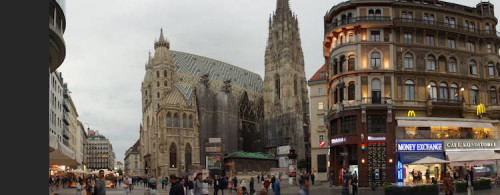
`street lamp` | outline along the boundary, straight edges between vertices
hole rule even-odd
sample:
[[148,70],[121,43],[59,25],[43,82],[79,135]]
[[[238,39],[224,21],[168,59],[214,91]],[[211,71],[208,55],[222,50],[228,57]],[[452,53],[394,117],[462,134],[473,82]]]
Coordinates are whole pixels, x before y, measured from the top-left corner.
[[[345,155],[347,152],[346,144],[344,138],[343,145],[343,171],[344,169],[343,177],[342,194],[348,194],[347,177],[345,176],[347,176],[346,172],[347,166],[346,159],[347,161],[347,156]],[[341,132],[344,131],[344,125],[345,121],[344,112],[344,103],[343,105],[344,94],[343,94],[339,97],[342,97],[342,100],[340,102],[341,112],[340,114],[342,119],[341,126]],[[344,90],[346,86],[345,85],[345,81],[344,83],[342,72],[341,75],[339,82],[338,82],[336,87],[343,93],[345,93]]]

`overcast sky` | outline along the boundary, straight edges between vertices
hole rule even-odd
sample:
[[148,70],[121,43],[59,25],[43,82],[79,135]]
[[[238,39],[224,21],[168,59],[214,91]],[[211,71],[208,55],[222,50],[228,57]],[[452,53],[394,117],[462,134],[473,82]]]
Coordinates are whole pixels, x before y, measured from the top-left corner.
[[[264,77],[264,57],[268,34],[268,22],[270,14],[276,9],[276,0],[119,0],[86,0],[84,1],[66,1],[66,30],[64,36],[67,50],[65,60],[58,70],[62,72],[64,82],[67,82],[81,122],[110,139],[118,161],[124,162],[124,153],[139,139],[139,128],[141,121],[141,85],[145,72],[145,63],[148,58],[148,51],[154,52],[154,41],[159,38],[160,28],[163,28],[164,34],[170,42],[171,49],[216,59],[257,73]],[[291,9],[298,17],[302,47],[304,55],[307,80],[323,65],[322,44],[324,31],[322,18],[331,7],[343,1],[331,0],[290,0]],[[474,7],[480,0],[458,0],[452,2]],[[500,13],[499,4],[495,6],[495,13]]]

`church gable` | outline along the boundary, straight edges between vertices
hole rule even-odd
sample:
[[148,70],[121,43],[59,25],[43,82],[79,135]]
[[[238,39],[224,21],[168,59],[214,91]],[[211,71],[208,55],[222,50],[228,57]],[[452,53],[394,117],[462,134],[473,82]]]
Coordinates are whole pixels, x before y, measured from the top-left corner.
[[[169,89],[165,94],[164,102],[163,103],[164,105],[168,105],[187,106],[191,106],[192,101],[191,100],[191,95],[188,96],[188,97],[183,94],[186,93],[186,95],[191,94],[193,93],[191,92],[186,92],[188,91],[184,86],[177,84],[176,85],[176,86],[172,88]],[[189,89],[190,91],[190,86]]]

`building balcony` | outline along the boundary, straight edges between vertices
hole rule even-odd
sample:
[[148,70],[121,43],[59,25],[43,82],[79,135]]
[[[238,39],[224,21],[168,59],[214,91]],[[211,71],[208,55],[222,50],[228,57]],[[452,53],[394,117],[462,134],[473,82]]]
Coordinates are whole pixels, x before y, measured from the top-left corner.
[[71,138],[71,134],[70,134],[68,126],[64,125],[63,126],[63,137],[68,138],[66,139],[70,139]]
[[66,125],[70,125],[70,120],[68,116],[67,112],[64,112],[63,121]]
[[66,112],[70,112],[69,107],[69,101],[66,99],[64,99],[63,103],[63,107]]
[[371,25],[375,24],[379,24],[392,25],[392,20],[390,16],[362,16],[358,17],[355,17],[342,20],[336,22],[334,21],[325,25],[325,34],[339,28],[345,28],[349,26],[353,26],[367,24],[371,24]]
[[418,19],[398,18],[393,19],[394,26],[404,26],[412,28],[419,27],[423,28],[428,29],[442,30],[455,32],[473,36],[500,38],[500,32],[496,32],[494,28],[487,31],[485,30],[481,30],[477,28],[472,28],[456,24],[452,24],[446,23],[427,20]]

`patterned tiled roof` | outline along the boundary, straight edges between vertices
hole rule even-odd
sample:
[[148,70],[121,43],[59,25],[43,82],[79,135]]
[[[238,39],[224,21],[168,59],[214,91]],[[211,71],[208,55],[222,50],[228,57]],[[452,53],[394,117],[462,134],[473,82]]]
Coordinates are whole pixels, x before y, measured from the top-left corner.
[[232,94],[241,95],[245,89],[248,94],[250,99],[254,100],[259,96],[262,91],[263,85],[263,81],[260,75],[238,67],[233,65],[209,58],[188,53],[170,50],[170,54],[172,57],[174,64],[177,78],[176,82],[176,86],[184,96],[187,102],[191,105],[193,87],[199,82],[201,77],[205,74],[209,74],[209,79],[210,87],[219,90],[223,87],[224,81],[231,80],[232,90]]
[[[309,80],[309,82],[318,81],[325,80],[326,78],[326,64],[324,64]],[[321,75],[322,72],[324,72],[324,76]]]

